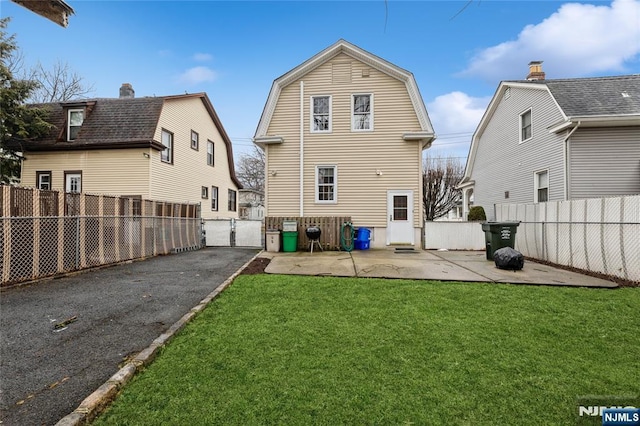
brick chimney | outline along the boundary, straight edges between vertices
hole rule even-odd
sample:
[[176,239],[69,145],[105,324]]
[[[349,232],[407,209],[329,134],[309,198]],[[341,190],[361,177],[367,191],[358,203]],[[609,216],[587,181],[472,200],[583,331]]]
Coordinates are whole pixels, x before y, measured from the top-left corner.
[[528,80],[544,80],[545,78],[545,74],[542,70],[542,65],[543,61],[531,61],[529,64],[529,73],[526,78]]
[[135,92],[131,84],[129,83],[123,83],[119,91],[119,97],[122,98],[134,98],[135,96]]

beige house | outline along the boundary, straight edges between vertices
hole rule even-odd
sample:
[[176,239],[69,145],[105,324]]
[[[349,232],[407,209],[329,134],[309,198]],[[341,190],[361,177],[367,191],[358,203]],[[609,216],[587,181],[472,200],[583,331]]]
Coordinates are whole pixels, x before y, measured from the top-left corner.
[[48,136],[13,147],[23,152],[25,159],[22,164],[21,186],[110,195],[124,195],[156,200],[185,203],[201,203],[202,218],[238,218],[238,189],[242,187],[235,175],[231,142],[222,125],[207,95],[202,93],[171,96],[135,98],[130,84],[124,84],[120,90],[120,98],[87,100],[45,104],[50,111],[49,121],[55,125]]
[[266,151],[265,207],[267,216],[350,216],[355,227],[371,228],[371,247],[383,247],[391,245],[420,245],[423,224],[422,193],[422,153],[436,138],[413,74],[343,40],[340,40],[274,81],[253,141]]

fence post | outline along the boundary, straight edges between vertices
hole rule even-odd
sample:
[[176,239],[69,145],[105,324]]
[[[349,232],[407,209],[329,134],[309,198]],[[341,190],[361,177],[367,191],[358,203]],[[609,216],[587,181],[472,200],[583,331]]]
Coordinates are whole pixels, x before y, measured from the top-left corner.
[[81,240],[80,233],[81,229],[80,222],[80,216],[76,216],[75,219],[76,224],[75,253],[75,269],[79,269],[80,265],[80,252]]
[[546,260],[546,245],[545,226],[545,222],[543,221],[541,222],[541,226],[542,250],[542,259]]

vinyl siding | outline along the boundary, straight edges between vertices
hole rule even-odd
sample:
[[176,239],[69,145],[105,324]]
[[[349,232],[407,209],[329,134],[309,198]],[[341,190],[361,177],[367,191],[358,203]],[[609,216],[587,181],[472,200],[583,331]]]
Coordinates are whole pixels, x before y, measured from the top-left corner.
[[144,198],[149,196],[148,178],[149,174],[149,160],[142,154],[150,152],[150,149],[122,149],[55,152],[30,152],[25,154],[27,159],[23,162],[21,186],[36,187],[36,171],[52,171],[52,188],[63,191],[65,186],[64,171],[82,171],[82,191],[87,193],[111,195],[140,195]]
[[569,141],[569,154],[570,198],[575,199],[607,197],[640,194],[640,127],[630,127],[626,128],[579,128],[571,137]]
[[[534,203],[534,179],[536,171],[549,170],[549,200],[564,200],[564,190],[563,136],[550,133],[547,127],[561,120],[562,116],[549,94],[546,90],[540,90],[512,87],[510,98],[501,100],[485,129],[477,141],[477,151],[473,166],[471,179],[475,180],[474,191],[474,205],[483,206],[489,220],[495,220],[494,203]],[[532,138],[525,142],[519,143],[520,115],[530,107],[532,111]],[[504,197],[508,190],[509,198]]]
[[[200,98],[166,99],[160,118],[154,139],[161,142],[162,128],[173,133],[173,165],[161,162],[160,151],[154,151],[151,160],[151,172],[150,195],[152,199],[180,202],[202,203],[202,218],[221,218],[238,217],[238,211],[228,211],[228,189],[239,190],[231,179],[225,143]],[[218,211],[211,211],[211,186],[219,187],[218,200]],[[214,142],[214,167],[207,165],[207,140]],[[199,151],[191,149],[191,129],[199,134]],[[209,187],[209,199],[201,199],[201,186]]]
[[[422,220],[421,197],[421,149],[418,142],[407,142],[402,139],[402,133],[421,131],[420,126],[404,83],[374,69],[344,54],[340,54],[304,76],[304,94],[301,102],[304,112],[304,197],[304,216],[323,216],[350,215],[356,225],[382,227],[387,226],[387,189],[406,189],[414,191],[414,226],[419,228]],[[267,170],[277,170],[277,176],[267,175],[267,211],[270,216],[299,215],[300,80],[285,87],[281,92],[267,134],[285,137],[282,144],[269,146],[267,150]],[[338,172],[337,204],[315,204],[315,169],[316,165],[336,165]],[[373,94],[373,132],[351,132],[351,94]],[[310,133],[310,98],[319,95],[332,95],[332,133]],[[334,64],[350,63],[351,83],[334,83],[332,68]],[[369,77],[362,77],[363,67],[369,71]],[[383,171],[379,177],[376,170]]]

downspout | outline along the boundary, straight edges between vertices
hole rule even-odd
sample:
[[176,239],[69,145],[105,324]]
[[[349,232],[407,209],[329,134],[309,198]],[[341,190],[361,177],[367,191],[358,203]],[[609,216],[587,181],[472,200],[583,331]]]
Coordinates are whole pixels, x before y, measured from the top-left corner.
[[304,82],[300,80],[300,133],[299,166],[299,211],[299,216],[304,218],[304,199],[303,195],[304,183],[304,117]]
[[568,142],[573,133],[576,131],[581,124],[581,121],[578,121],[576,125],[568,134],[564,139],[564,153],[563,151],[564,157],[564,199],[565,201],[569,199],[569,184],[568,179],[569,181],[568,166],[569,168],[568,159]]

